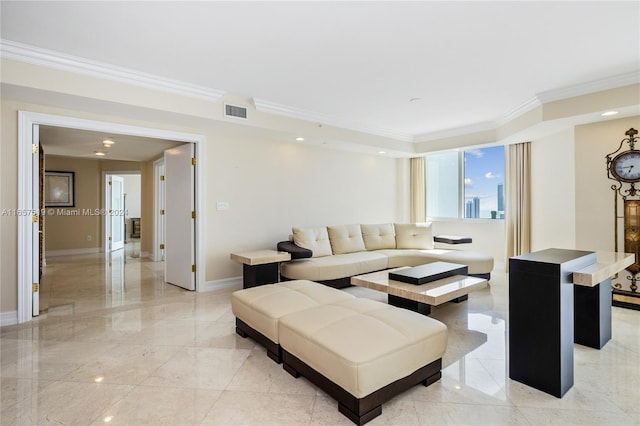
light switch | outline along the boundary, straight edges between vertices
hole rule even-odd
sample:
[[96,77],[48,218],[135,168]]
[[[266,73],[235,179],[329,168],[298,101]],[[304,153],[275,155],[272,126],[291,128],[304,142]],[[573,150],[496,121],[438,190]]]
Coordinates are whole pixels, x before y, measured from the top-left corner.
[[219,201],[221,202],[217,202],[217,207],[216,207],[218,211],[222,211],[230,209],[229,208],[229,203],[224,201]]

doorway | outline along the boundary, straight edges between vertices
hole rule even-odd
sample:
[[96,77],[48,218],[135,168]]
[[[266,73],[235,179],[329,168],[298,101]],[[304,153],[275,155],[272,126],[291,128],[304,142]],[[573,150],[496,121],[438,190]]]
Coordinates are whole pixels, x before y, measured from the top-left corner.
[[[128,135],[185,142],[192,144],[196,147],[194,156],[196,163],[201,163],[205,157],[205,139],[203,135],[185,133],[106,122],[24,111],[19,111],[18,146],[18,207],[27,211],[37,212],[39,199],[37,188],[39,174],[34,165],[34,153],[33,144],[37,137],[40,125],[62,127],[110,133],[116,135]],[[38,315],[38,290],[39,284],[38,267],[37,244],[39,217],[35,214],[28,217],[18,217],[18,323],[26,322]],[[195,192],[195,209],[203,211],[205,187],[204,168],[200,167],[194,171]],[[204,241],[197,239],[194,246],[194,256],[197,264],[204,265]],[[204,285],[204,268],[194,268],[195,291],[197,291]],[[199,215],[194,218],[194,234],[204,234],[204,222]]]
[[[141,203],[142,190],[141,173],[132,171],[110,171],[103,173],[102,181],[103,191],[103,205],[106,211],[113,212],[103,222],[104,229],[102,246],[105,253],[125,248],[125,255],[131,257],[140,257],[141,237],[142,201]],[[154,193],[154,198],[161,198],[163,194]],[[153,241],[158,238],[154,234]]]

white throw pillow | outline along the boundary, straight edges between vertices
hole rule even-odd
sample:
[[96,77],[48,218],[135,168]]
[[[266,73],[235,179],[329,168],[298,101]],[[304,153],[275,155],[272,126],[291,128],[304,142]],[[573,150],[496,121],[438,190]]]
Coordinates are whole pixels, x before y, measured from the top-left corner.
[[394,225],[396,237],[396,247],[399,249],[433,249],[434,247],[433,236],[431,222],[425,223],[403,224],[396,224]]
[[366,224],[360,225],[365,246],[367,250],[396,249],[396,242],[394,228],[392,223],[386,223],[384,224]]
[[365,245],[363,239],[361,230],[359,225],[355,224],[356,225],[351,225],[331,226],[327,227],[330,242],[333,254],[342,254],[356,252],[366,251]]
[[312,250],[313,253],[312,257],[318,257],[327,256],[332,254],[331,246],[326,227],[308,228],[304,228],[292,227],[293,235],[293,242],[298,246]]

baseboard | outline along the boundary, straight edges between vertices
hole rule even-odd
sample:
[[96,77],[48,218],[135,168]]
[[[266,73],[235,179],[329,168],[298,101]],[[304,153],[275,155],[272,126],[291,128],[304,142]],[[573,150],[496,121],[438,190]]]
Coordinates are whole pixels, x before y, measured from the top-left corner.
[[100,253],[102,251],[101,248],[80,248],[78,249],[52,250],[46,251],[45,254],[46,257],[64,256],[71,255],[94,254]]
[[242,289],[243,281],[242,277],[232,277],[232,278],[210,281],[206,282],[203,287],[199,291],[203,292],[232,288]]
[[0,326],[5,326],[14,325],[18,323],[18,315],[17,311],[9,311],[11,312],[6,312],[0,313]]

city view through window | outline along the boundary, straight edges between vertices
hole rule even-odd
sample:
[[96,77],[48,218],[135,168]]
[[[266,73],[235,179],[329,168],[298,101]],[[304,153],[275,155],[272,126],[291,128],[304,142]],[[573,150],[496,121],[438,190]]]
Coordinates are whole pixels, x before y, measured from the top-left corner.
[[504,219],[504,146],[485,148],[464,151],[464,196],[465,218],[481,218]]
[[447,151],[426,155],[426,197],[427,217],[434,218],[471,218],[504,219],[504,146],[499,146],[485,148],[473,149],[462,151]]

